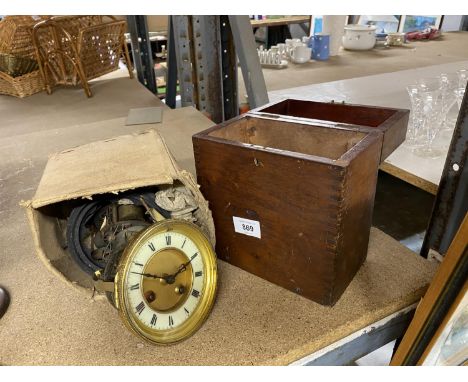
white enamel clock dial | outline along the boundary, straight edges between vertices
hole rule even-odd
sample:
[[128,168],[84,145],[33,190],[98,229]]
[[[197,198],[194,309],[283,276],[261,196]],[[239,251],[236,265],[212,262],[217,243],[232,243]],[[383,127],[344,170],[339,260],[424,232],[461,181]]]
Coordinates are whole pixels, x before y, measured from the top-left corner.
[[187,337],[197,330],[208,314],[214,301],[216,288],[216,263],[215,254],[210,243],[197,226],[183,221],[167,220],[150,227],[141,233],[127,248],[120,263],[116,278],[117,298],[117,306],[125,323],[138,335],[153,343],[169,343],[179,341]]

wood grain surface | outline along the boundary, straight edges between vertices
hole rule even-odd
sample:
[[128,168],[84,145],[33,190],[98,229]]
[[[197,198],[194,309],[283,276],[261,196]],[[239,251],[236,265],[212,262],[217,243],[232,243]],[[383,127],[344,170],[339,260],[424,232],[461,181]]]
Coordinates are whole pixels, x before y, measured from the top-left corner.
[[[228,262],[287,289],[325,305],[334,305],[365,259],[370,228],[382,138],[381,132],[363,132],[358,129],[335,129],[280,120],[272,120],[247,116],[234,119],[193,136],[195,161],[201,191],[210,204],[216,228],[218,257]],[[261,222],[261,238],[247,236],[234,231],[233,216]]]
[[306,100],[294,99],[288,99],[277,102],[274,102],[256,109],[251,112],[253,114],[271,114],[296,119],[306,119],[335,122],[350,125],[365,127],[370,131],[377,130],[384,134],[380,161],[382,162],[405,140],[409,114],[409,110],[392,108],[330,102],[318,102]]

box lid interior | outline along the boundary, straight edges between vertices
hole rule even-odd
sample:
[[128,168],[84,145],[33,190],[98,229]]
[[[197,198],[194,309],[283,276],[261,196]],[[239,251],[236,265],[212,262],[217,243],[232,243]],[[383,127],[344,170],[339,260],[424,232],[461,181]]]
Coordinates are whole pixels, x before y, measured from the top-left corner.
[[317,126],[309,124],[294,123],[277,120],[251,117],[247,116],[221,126],[211,131],[208,135],[212,137],[220,138],[225,140],[243,144],[265,147],[277,151],[294,152],[328,159],[334,161],[339,159],[366,137],[367,133],[356,130],[346,129],[332,129],[322,126]]
[[284,116],[312,119],[336,122],[371,127],[377,127],[381,125],[399,110],[395,109],[360,105],[352,105],[336,103],[331,103],[292,99],[288,99],[257,109],[257,112],[274,114]]

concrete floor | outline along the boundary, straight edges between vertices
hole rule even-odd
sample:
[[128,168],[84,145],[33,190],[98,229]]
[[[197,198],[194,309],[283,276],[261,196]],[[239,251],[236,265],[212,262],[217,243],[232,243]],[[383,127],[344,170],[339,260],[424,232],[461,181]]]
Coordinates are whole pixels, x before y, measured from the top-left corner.
[[[24,237],[17,230],[17,224],[26,225],[24,212],[18,205],[19,200],[30,198],[36,188],[29,186],[39,181],[46,159],[46,153],[55,151],[61,147],[70,147],[81,142],[82,136],[70,136],[55,124],[55,114],[61,110],[54,110],[46,116],[40,127],[33,128],[27,123],[28,115],[21,116],[26,122],[14,129],[0,125],[0,217],[3,221],[3,228],[0,232],[0,283],[12,291],[12,311],[19,302],[14,300],[18,297],[28,300],[20,302],[36,310],[42,316],[49,315],[49,319],[40,330],[51,331],[61,326],[61,321],[66,319],[99,320],[99,315],[91,308],[69,313],[59,318],[50,307],[59,307],[64,299],[81,299],[87,301],[87,297],[82,297],[62,285],[53,274],[34,271],[45,266],[35,257],[21,255],[30,252],[30,236]],[[268,90],[272,90],[373,74],[468,59],[468,33],[447,33],[441,41],[420,42],[412,44],[411,48],[399,48],[366,52],[345,52],[327,62],[313,62],[299,66],[293,65],[284,71],[264,70]],[[42,288],[50,297],[52,305],[40,304],[35,298],[35,288]],[[12,347],[9,352],[23,353],[23,358],[30,351],[25,344],[14,343],[14,339],[7,340]],[[34,279],[29,290],[18,291],[14,288],[19,283],[25,286],[24,277]],[[92,119],[92,113],[84,115],[80,111],[80,105],[75,105],[77,119]],[[8,313],[0,322],[0,345],[5,332],[1,322],[7,319],[11,323],[13,319]],[[12,354],[3,354],[0,363],[11,364]],[[99,347],[99,333],[85,333],[95,339],[94,344]],[[34,363],[51,363],[50,359],[34,359]],[[4,96],[0,96],[0,111],[4,102]],[[107,327],[107,322],[102,322],[102,330]],[[61,287],[64,292],[60,295],[56,294]],[[60,335],[67,336],[65,327]],[[34,325],[30,325],[32,335],[34,335]],[[73,350],[86,352],[86,348]],[[113,309],[105,305],[101,309]],[[71,351],[64,347],[63,352]],[[19,282],[17,277],[21,277],[23,281]],[[63,94],[70,90],[64,90]]]

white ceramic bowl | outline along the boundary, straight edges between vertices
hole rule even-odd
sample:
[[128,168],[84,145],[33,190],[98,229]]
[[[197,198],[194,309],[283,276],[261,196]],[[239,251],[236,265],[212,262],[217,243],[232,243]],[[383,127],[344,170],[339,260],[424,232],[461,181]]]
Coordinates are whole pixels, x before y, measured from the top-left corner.
[[344,27],[345,32],[342,39],[343,47],[348,50],[368,50],[372,49],[375,45],[376,41],[376,27],[371,25],[370,26],[360,25],[351,24]]

